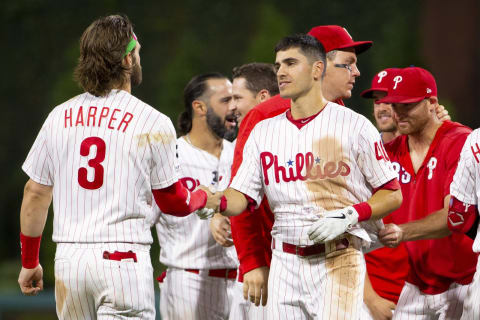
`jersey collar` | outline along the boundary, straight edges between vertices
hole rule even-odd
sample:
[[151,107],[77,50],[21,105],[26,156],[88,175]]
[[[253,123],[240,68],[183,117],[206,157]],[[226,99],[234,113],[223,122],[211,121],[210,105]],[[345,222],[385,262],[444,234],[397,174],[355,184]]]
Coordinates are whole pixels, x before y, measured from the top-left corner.
[[330,103],[327,103],[324,108],[323,108],[317,113],[311,116],[305,118],[299,119],[293,119],[292,115],[291,114],[291,108],[288,109],[286,113],[286,115],[287,119],[299,129],[300,129],[307,124],[317,117],[328,105]]

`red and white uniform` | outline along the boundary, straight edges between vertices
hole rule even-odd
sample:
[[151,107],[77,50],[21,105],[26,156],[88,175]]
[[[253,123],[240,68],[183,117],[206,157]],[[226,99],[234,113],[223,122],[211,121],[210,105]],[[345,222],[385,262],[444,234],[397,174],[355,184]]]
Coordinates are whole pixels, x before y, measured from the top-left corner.
[[[475,129],[468,137],[463,147],[457,169],[450,187],[451,195],[463,203],[478,206],[480,194],[480,129]],[[480,269],[479,260],[473,282],[470,287],[466,298],[464,304],[462,319],[466,320],[471,319],[480,319]],[[473,244],[473,252],[480,253],[480,224]]]
[[[125,91],[113,90],[104,97],[96,97],[88,93],[81,94],[58,106],[49,114],[22,168],[34,182],[46,185],[53,185],[53,204],[54,216],[53,239],[57,244],[55,263],[57,313],[60,318],[81,318],[86,319],[104,316],[122,316],[153,318],[155,313],[151,265],[149,251],[152,240],[150,229],[157,217],[152,207],[152,189],[161,189],[169,186],[177,181],[175,150],[176,142],[176,133],[169,118]],[[107,260],[108,253],[131,251],[136,254],[137,263],[131,258],[121,261]]]
[[[161,245],[160,262],[168,267],[166,276],[161,287],[160,307],[162,319],[224,319],[228,318],[234,292],[238,263],[234,247],[224,248],[216,242],[210,232],[208,220],[201,220],[195,214],[180,218],[161,214],[156,225],[159,241]],[[229,183],[234,150],[232,142],[223,141],[223,149],[219,158],[207,152],[192,145],[186,137],[180,137],[177,142],[181,179],[184,185],[192,191],[200,184],[219,191],[226,189]],[[211,276],[213,271],[218,276]]]
[[[442,239],[424,240],[404,242],[409,256],[410,270],[395,311],[394,319],[436,319],[437,315],[442,319],[457,319],[461,316],[463,302],[468,286],[472,279],[477,260],[477,256],[471,250],[472,240],[462,234],[453,234]],[[445,197],[450,194],[450,184],[456,169],[462,145],[471,130],[463,125],[446,120],[437,131],[423,163],[415,174],[408,149],[408,136],[403,135],[384,145],[397,173],[402,190],[403,200],[401,207],[393,213],[398,224],[420,219],[443,208]]]
[[230,186],[247,195],[260,204],[264,193],[276,218],[272,231],[274,246],[269,282],[268,315],[270,319],[315,317],[329,319],[335,317],[356,318],[361,312],[365,266],[360,248],[360,238],[369,241],[369,236],[359,224],[349,232],[356,236],[348,236],[351,245],[346,249],[335,251],[335,241],[326,244],[326,255],[318,255],[302,258],[282,251],[282,242],[298,246],[313,245],[307,234],[309,228],[325,211],[343,208],[369,199],[374,189],[397,177],[384,153],[379,133],[366,118],[346,108],[330,102],[316,115],[302,120],[292,120],[289,110],[281,115],[263,121],[256,125],[245,144],[242,163]]

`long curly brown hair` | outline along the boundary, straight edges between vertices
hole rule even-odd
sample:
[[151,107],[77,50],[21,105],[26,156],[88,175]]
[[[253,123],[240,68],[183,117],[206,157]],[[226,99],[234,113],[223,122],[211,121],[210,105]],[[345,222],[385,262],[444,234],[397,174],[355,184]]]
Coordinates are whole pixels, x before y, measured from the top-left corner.
[[122,65],[122,63],[127,45],[133,34],[133,27],[127,16],[123,15],[111,15],[96,20],[85,30],[80,40],[80,55],[77,66],[74,72],[74,77],[78,84],[87,92],[96,96],[106,96],[114,87],[120,87],[128,80],[127,75],[131,70]]

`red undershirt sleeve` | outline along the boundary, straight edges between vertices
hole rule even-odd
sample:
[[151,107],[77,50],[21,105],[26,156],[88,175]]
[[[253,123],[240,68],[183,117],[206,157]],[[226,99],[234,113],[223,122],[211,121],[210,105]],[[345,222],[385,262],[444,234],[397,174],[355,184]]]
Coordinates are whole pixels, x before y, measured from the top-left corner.
[[200,189],[192,192],[185,188],[181,182],[178,181],[167,188],[152,190],[156,202],[162,212],[168,214],[180,217],[186,216],[195,211],[204,207],[207,201],[207,196],[206,192]]

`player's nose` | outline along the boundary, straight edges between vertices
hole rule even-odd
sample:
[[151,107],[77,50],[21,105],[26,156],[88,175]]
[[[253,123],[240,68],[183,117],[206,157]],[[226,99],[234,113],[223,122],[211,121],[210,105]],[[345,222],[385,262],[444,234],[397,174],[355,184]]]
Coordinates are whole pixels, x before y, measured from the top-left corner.
[[355,63],[351,65],[352,70],[351,75],[354,77],[359,77],[360,75],[361,74],[359,69],[356,63]]

